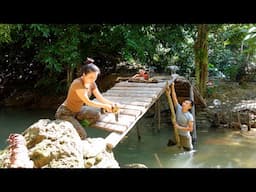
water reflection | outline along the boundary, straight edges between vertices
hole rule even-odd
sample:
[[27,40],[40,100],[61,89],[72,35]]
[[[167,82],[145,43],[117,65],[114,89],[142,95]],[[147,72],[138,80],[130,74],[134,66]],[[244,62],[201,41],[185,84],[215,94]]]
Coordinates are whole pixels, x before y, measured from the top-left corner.
[[54,117],[54,112],[56,111],[50,110],[43,110],[23,109],[9,108],[0,109],[0,149],[2,149],[7,146],[7,142],[6,140],[8,137],[10,133],[21,133],[27,128],[34,123],[40,119],[53,119]]
[[[233,131],[221,129],[197,130],[198,138],[194,151],[184,151],[176,146],[167,146],[168,141],[173,135],[171,123],[162,123],[161,126],[160,132],[157,131],[157,125],[152,122],[152,118],[143,118],[141,124],[144,125],[140,128],[141,140],[138,140],[136,129],[132,129],[128,136],[113,149],[115,158],[119,162],[120,166],[133,163],[141,163],[150,168],[159,168],[160,166],[164,168],[246,168],[256,168],[256,139],[253,139],[242,137],[238,131]],[[40,119],[45,118],[54,119],[54,111],[50,110],[0,109],[0,145],[2,150],[7,144],[6,140],[10,133],[21,133],[32,124]],[[91,128],[86,129],[90,137],[106,137],[108,132]],[[155,158],[157,154],[158,160]]]

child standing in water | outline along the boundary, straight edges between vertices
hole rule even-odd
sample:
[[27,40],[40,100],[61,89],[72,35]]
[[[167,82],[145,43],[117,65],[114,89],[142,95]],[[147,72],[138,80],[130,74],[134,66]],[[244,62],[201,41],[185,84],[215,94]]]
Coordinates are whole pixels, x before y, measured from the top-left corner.
[[193,107],[193,101],[191,100],[184,100],[181,106],[178,102],[175,90],[175,86],[174,81],[171,85],[171,91],[173,103],[175,107],[176,113],[176,122],[174,126],[174,127],[178,129],[179,136],[180,140],[180,143],[184,150],[185,150],[189,151],[193,149],[192,140],[192,138],[190,134],[193,130],[193,120],[194,122],[193,116],[190,112],[189,110]]

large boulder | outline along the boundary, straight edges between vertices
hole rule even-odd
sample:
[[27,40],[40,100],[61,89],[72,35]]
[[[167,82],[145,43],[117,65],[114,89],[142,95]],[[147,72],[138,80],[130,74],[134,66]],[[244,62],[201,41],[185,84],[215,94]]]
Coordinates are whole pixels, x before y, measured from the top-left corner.
[[[106,144],[104,138],[88,138],[85,140],[81,140],[78,134],[72,124],[66,121],[60,120],[56,120],[42,119],[32,125],[28,128],[22,133],[26,141],[26,145],[28,149],[30,160],[32,160],[35,168],[119,168],[119,164],[115,159],[112,151],[110,151],[106,148]],[[5,149],[0,156],[0,167],[11,167],[8,164],[8,156],[10,156],[8,149]]]

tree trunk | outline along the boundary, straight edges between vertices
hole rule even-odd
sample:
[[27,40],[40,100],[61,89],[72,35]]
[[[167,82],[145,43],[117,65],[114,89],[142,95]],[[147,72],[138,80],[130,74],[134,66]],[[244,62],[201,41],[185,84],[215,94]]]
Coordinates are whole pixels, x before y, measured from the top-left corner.
[[198,31],[197,38],[194,46],[195,60],[195,71],[196,85],[199,90],[200,93],[204,98],[206,94],[206,86],[208,79],[208,28],[207,24],[199,24],[197,27]]

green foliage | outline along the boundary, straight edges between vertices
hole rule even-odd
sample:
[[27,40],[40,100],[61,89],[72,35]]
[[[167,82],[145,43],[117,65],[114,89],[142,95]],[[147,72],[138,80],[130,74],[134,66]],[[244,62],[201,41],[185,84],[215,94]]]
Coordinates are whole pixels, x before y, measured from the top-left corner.
[[81,38],[80,50],[81,58],[91,57],[94,58],[97,64],[100,68],[103,73],[106,74],[114,71],[117,64],[124,59],[121,58],[121,50],[124,44],[124,35],[123,31],[126,25],[116,25],[94,24],[92,25],[80,25],[81,31]]
[[243,40],[244,46],[246,46],[247,49],[243,52],[248,53],[250,53],[248,54],[253,55],[255,54],[256,44],[256,29],[255,25],[250,25],[248,28],[247,32],[246,30],[246,35]]
[[11,25],[9,24],[0,24],[0,44],[5,43],[9,43],[11,40],[11,34],[10,36],[11,30]]
[[142,63],[146,63],[147,61],[147,57],[152,50],[149,49],[153,47],[152,46],[151,43],[147,34],[148,31],[148,27],[144,27],[141,25],[128,25],[130,26],[126,26],[128,30],[125,31],[124,36],[125,46],[122,48],[121,53],[125,60],[129,61],[133,60],[137,60],[141,62]]
[[216,97],[216,86],[212,87],[207,87],[206,94],[206,96],[207,98],[214,97],[212,98]]
[[235,81],[236,80],[237,72],[238,74],[239,65],[233,65],[235,64],[229,66],[224,69],[224,73],[228,76],[230,80]]
[[20,40],[24,40],[23,46],[27,48],[32,48],[36,50],[37,54],[35,57],[38,61],[46,64],[46,67],[55,72],[60,72],[67,65],[74,67],[81,61],[80,56],[79,48],[80,40],[80,29],[79,25],[59,25],[53,24],[49,25],[45,24],[25,24],[16,26],[17,32],[21,34]]
[[[118,62],[125,61],[140,63],[149,66],[155,66],[159,69],[163,69],[168,65],[179,65],[181,74],[189,69],[193,67],[193,45],[194,25],[131,24],[108,25],[106,24],[87,24],[83,25],[69,24],[15,24],[10,26],[13,50],[9,49],[12,56],[12,66],[16,64],[15,56],[25,60],[19,63],[26,63],[26,71],[31,74],[38,77],[33,84],[38,89],[47,90],[47,86],[51,90],[60,90],[64,88],[63,85],[66,80],[70,81],[74,72],[78,71],[83,59],[89,56],[95,59],[104,74],[108,71],[113,72]],[[6,60],[4,54],[2,60]],[[16,46],[18,50],[14,51]]]
[[[80,51],[80,38],[81,40],[80,25],[66,24],[61,25],[51,24],[50,25],[44,24],[19,24],[14,27],[14,30],[13,36],[15,37],[15,41],[22,43],[24,48],[34,50],[33,59],[37,62],[42,64],[45,66],[45,70],[58,76],[58,75],[67,74],[66,71],[69,71],[69,75],[73,75],[74,71],[81,62]],[[50,80],[43,83],[38,81],[37,85],[47,85]],[[55,78],[51,79],[54,83]],[[46,75],[46,79],[50,77]],[[59,79],[58,77],[55,79]]]
[[89,125],[90,124],[89,121],[88,121],[84,119],[85,120],[81,120],[80,123],[84,128],[87,128]]
[[[37,81],[34,86],[34,89],[38,90],[41,94],[49,95],[62,94],[66,94],[67,90],[66,86],[66,82],[57,78],[57,76],[52,74],[48,71],[48,73],[47,72],[47,70],[46,70],[43,76],[38,80]],[[46,75],[47,73],[48,75]],[[50,76],[49,74],[50,73]]]
[[[135,24],[106,25],[82,25],[81,30],[83,33],[83,37],[81,45],[82,50],[81,55],[94,57],[101,56],[107,56],[107,58],[113,61],[112,65],[116,65],[116,62],[123,61],[134,62],[149,66],[153,65],[163,69],[168,64],[187,63],[187,62],[182,59],[185,59],[183,52],[187,51],[187,45],[186,38],[190,38],[186,32],[193,27],[186,25],[186,29],[185,31],[182,25],[175,25]],[[193,56],[187,54],[186,57],[194,58]],[[191,46],[191,41],[188,45]]]
[[186,26],[186,30],[182,25],[170,25],[153,24],[149,25],[131,25],[127,26],[127,30],[124,34],[126,44],[125,45],[122,50],[122,54],[124,58],[129,61],[135,61],[139,62],[148,66],[154,66],[160,69],[164,69],[168,65],[176,65],[181,66],[182,71],[187,68],[187,66],[192,64],[193,57],[194,56],[190,54],[193,53],[191,43],[191,41],[186,41],[192,37],[186,33],[188,29],[189,30],[193,29],[193,26]]
[[256,27],[254,26],[253,26],[249,28],[247,33],[248,33],[244,39],[244,41],[249,40],[255,39],[256,37]]
[[[74,24],[17,24],[13,25],[5,25],[10,27],[11,38],[16,44],[12,46],[23,47],[20,51],[25,53],[23,58],[26,58],[27,66],[29,66],[29,62],[34,61],[32,74],[38,77],[38,82],[33,82],[38,90],[40,87],[45,91],[49,86],[49,90],[64,90],[66,79],[70,80],[66,74],[70,73],[72,74],[78,70],[84,58],[89,57],[95,58],[98,65],[103,73],[109,71],[113,73],[118,62],[123,61],[133,62],[147,66],[156,66],[159,72],[164,70],[167,65],[177,65],[181,69],[177,72],[181,75],[192,73],[194,69],[194,54],[193,50],[196,34],[196,25],[190,24],[120,24],[116,25],[104,24],[84,24],[80,25]],[[226,74],[232,79],[236,78],[238,72],[249,59],[253,60],[253,53],[255,44],[256,32],[255,25],[249,24],[209,24],[208,51],[209,67],[215,67]],[[10,54],[15,55],[20,54],[10,50]],[[3,55],[1,61],[6,61]],[[0,25],[0,33],[2,30],[2,25]]]
[[248,49],[248,45],[243,41],[251,25],[239,24],[224,24],[226,25],[221,25],[212,32],[209,36],[209,62],[211,63],[222,72],[231,80],[236,80],[237,74],[244,70],[245,65],[248,61],[246,60],[250,57],[247,57]]
[[[45,78],[38,78],[41,79],[53,78],[53,82],[65,82],[65,76],[68,72],[72,73],[79,69],[83,59],[87,57],[98,58],[102,58],[101,62],[97,61],[104,74],[109,69],[112,73],[117,63],[123,61],[134,62],[149,66],[155,66],[160,70],[164,70],[167,65],[177,65],[181,69],[177,72],[182,75],[190,73],[194,68],[194,55],[193,50],[196,34],[196,25],[178,24],[120,24],[116,25],[104,24],[85,24],[81,25],[71,24],[17,24],[11,26],[11,38],[23,45],[24,49],[32,50],[28,57],[34,57],[29,60],[35,60],[40,65],[44,65],[44,72]],[[238,68],[240,60],[237,59],[237,55],[241,53],[241,44],[244,39],[244,51],[249,50],[250,41],[254,42],[255,34],[255,30],[254,25],[230,24],[221,25],[219,24],[209,24],[210,33],[209,36],[209,62],[227,75],[234,77],[235,72]],[[49,77],[46,73],[51,73],[55,75]],[[50,83],[50,80],[45,82],[45,84]],[[38,82],[38,86],[44,83]],[[246,52],[241,54],[247,54]]]

